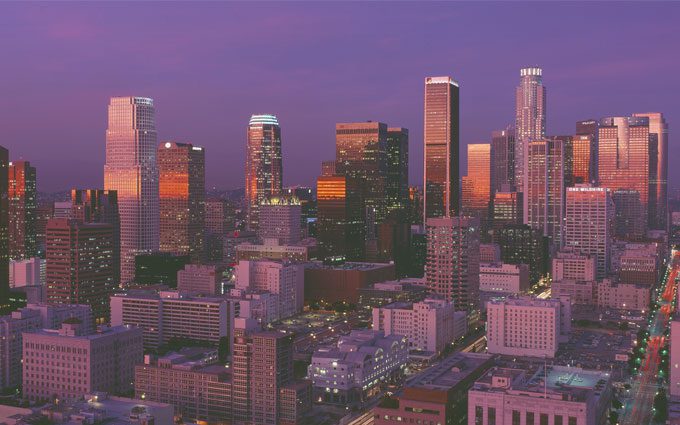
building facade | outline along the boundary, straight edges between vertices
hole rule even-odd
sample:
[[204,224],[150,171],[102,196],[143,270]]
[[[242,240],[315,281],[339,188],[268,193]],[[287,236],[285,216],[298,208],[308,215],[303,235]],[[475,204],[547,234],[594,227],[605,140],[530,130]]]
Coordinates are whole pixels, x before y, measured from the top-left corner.
[[48,302],[58,304],[83,304],[90,305],[95,319],[101,324],[109,321],[109,297],[117,286],[114,280],[113,239],[113,229],[110,223],[86,223],[71,219],[51,219],[47,226],[46,255],[46,294]]
[[37,256],[36,225],[37,203],[37,192],[36,169],[27,161],[13,161],[9,163],[8,173],[9,224],[9,258],[17,260],[29,258]]
[[524,177],[526,173],[528,148],[530,143],[534,141],[544,139],[546,134],[546,97],[547,91],[542,80],[542,69],[538,67],[528,67],[520,69],[520,85],[516,88],[515,143],[515,185],[518,191],[524,191],[526,187]]
[[160,143],[157,153],[157,159],[159,174],[160,242],[159,246],[161,251],[190,256],[194,262],[203,258],[205,221],[205,150],[192,144],[171,142]]
[[479,219],[467,217],[447,217],[445,218],[431,218],[426,221],[427,243],[427,257],[425,269],[425,278],[427,286],[435,293],[453,301],[461,310],[468,310],[478,308],[479,274]]
[[157,133],[155,127],[155,111],[153,99],[142,97],[115,97],[110,99],[108,110],[108,127],[106,133],[106,162],[104,168],[104,190],[113,190],[117,191],[120,220],[120,255],[121,269],[120,273],[121,285],[134,279],[134,261],[137,254],[152,252],[159,248],[159,239],[158,168],[156,162]]
[[281,129],[277,117],[272,114],[251,115],[247,131],[247,140],[245,174],[245,178],[247,213],[247,226],[249,230],[256,231],[258,227],[258,209],[263,200],[268,197],[280,195],[282,190],[283,172],[281,142]]
[[459,195],[460,191],[459,176],[460,115],[459,102],[459,84],[449,76],[442,77],[426,77],[425,82],[424,119],[424,195],[423,199],[424,209],[424,223],[427,218],[455,215],[459,213],[460,204]]

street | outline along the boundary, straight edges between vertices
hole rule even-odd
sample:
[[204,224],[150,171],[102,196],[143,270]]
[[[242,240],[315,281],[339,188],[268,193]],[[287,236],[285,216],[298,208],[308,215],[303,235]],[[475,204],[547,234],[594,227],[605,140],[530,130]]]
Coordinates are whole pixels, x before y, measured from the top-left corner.
[[677,284],[676,280],[680,269],[680,254],[674,252],[671,264],[671,269],[666,280],[662,285],[658,300],[661,307],[652,315],[652,321],[649,327],[649,337],[648,346],[638,374],[634,379],[630,390],[632,395],[625,403],[625,410],[621,420],[624,425],[634,425],[649,424],[652,420],[654,397],[660,387],[658,377],[660,358],[659,353],[665,343],[664,332],[668,329],[672,310],[671,303],[676,293]]

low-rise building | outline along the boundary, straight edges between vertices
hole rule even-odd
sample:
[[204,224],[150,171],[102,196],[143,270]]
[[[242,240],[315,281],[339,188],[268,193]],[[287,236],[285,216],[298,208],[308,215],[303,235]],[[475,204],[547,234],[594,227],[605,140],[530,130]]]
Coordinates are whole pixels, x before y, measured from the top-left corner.
[[559,347],[559,343],[568,341],[569,333],[571,329],[571,305],[569,299],[540,299],[533,297],[515,297],[517,298],[495,299],[487,302],[487,322],[486,327],[487,347],[488,353],[515,356],[546,357],[553,358]]
[[446,358],[410,379],[401,394],[396,397],[386,397],[373,410],[374,425],[388,425],[396,423],[447,424],[464,424],[464,420],[467,410],[467,393],[474,382],[493,365],[493,356],[487,354],[458,352]]
[[612,269],[618,272],[619,281],[625,283],[644,284],[650,286],[656,285],[659,279],[661,260],[660,262],[661,255],[658,243],[629,243],[620,251],[620,255],[616,255],[613,260],[613,264],[617,267]]
[[60,327],[63,321],[70,318],[77,318],[81,320],[86,331],[92,331],[94,322],[90,306],[86,305],[61,305],[29,304],[28,306],[13,312],[9,315],[0,317],[0,388],[12,388],[20,385],[22,380],[23,332],[38,331],[45,328],[54,329]]
[[57,402],[44,405],[37,411],[29,409],[22,409],[11,416],[12,422],[0,417],[3,422],[8,424],[41,423],[57,423],[61,425],[79,425],[104,423],[115,425],[174,425],[173,405],[146,400],[112,396],[104,392],[95,392],[84,396],[84,400],[73,401],[67,400],[61,400]]
[[340,337],[336,346],[332,346],[318,348],[313,355],[311,363],[308,369],[308,377],[312,382],[315,400],[319,402],[349,404],[362,401],[379,394],[381,385],[402,374],[407,361],[408,351],[408,343],[406,337],[394,335],[385,336],[384,332],[376,331],[354,330],[348,335]]
[[422,278],[405,278],[400,280],[375,283],[366,288],[359,289],[359,299],[358,303],[361,308],[368,309],[379,307],[395,302],[417,302],[423,300],[430,293]]
[[597,305],[604,308],[641,311],[648,310],[651,298],[651,287],[645,284],[640,284],[616,282],[612,279],[604,279],[596,285],[597,295]]
[[262,244],[258,244],[250,242],[240,244],[235,247],[236,255],[236,261],[249,260],[259,260],[263,259],[274,260],[284,260],[300,262],[304,262],[312,260],[316,258],[317,248],[317,241],[313,238],[307,238],[300,241],[294,245],[286,245],[280,244],[278,238],[265,238]]
[[580,281],[595,281],[597,273],[597,263],[595,255],[583,254],[568,248],[558,252],[552,262],[552,277],[553,281],[571,280]]
[[230,338],[233,327],[233,319],[238,313],[234,303],[223,297],[203,297],[184,294],[177,291],[154,291],[130,290],[111,297],[111,322],[113,326],[127,325],[138,327],[143,331],[145,349],[155,349],[167,343],[174,338],[181,338],[199,340],[214,344],[218,344],[221,338]]
[[480,263],[497,263],[501,262],[501,254],[500,245],[493,243],[481,243],[480,246]]
[[570,297],[572,303],[582,305],[595,305],[597,297],[596,288],[598,284],[596,281],[561,280],[557,281],[553,281],[551,285],[551,296],[555,298],[566,297]]
[[86,333],[80,319],[73,318],[65,320],[59,330],[43,330],[23,333],[23,396],[31,401],[49,400],[55,397],[62,399],[75,400],[97,391],[112,393],[122,393],[132,389],[135,365],[142,362],[143,356],[142,330],[128,326],[102,327],[95,332]]
[[515,424],[599,425],[605,422],[612,396],[612,384],[610,375],[604,371],[586,370],[574,367],[550,366],[546,369],[542,365],[534,370],[500,368],[493,368],[476,381],[468,393],[468,425]]
[[480,275],[479,279],[480,283],[479,291],[507,294],[518,294],[525,293],[530,287],[528,264],[511,264],[496,262],[498,263],[480,263]]
[[378,263],[346,262],[338,264],[325,264],[321,262],[312,262],[305,265],[304,299],[309,302],[322,300],[329,303],[346,301],[354,303],[359,300],[359,290],[367,288],[372,284],[395,279],[395,265],[390,263]]
[[214,422],[230,420],[232,411],[231,400],[232,383],[231,370],[218,362],[217,351],[213,349],[189,348],[176,353],[170,353],[160,358],[150,355],[144,356],[144,363],[135,366],[135,397],[168,404],[174,406],[176,414],[186,421],[201,421]]
[[408,340],[409,348],[439,354],[445,349],[446,345],[465,335],[467,328],[467,317],[465,311],[455,311],[453,303],[440,298],[426,298],[425,300],[415,303],[397,302],[373,309],[373,330],[382,331],[387,335],[396,335],[405,336]]
[[223,269],[213,265],[208,265],[186,264],[183,269],[177,272],[177,289],[181,292],[189,292],[210,295],[217,295],[221,294],[221,277]]

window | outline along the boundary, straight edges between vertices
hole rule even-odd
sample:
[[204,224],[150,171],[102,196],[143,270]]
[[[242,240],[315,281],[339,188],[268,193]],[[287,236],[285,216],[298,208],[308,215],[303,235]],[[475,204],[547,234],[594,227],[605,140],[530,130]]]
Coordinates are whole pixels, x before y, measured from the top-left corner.
[[548,425],[549,423],[549,419],[548,414],[544,413],[541,413],[540,416],[540,425]]
[[476,406],[475,409],[475,425],[483,425],[483,407],[481,406]]
[[569,417],[568,420],[568,425],[577,425],[577,418],[575,417]]
[[487,421],[488,425],[496,425],[496,409],[492,407],[489,407],[487,413],[487,417],[488,415]]
[[555,415],[554,420],[554,425],[563,425],[563,416],[561,415]]
[[526,414],[525,425],[534,425],[534,412],[526,412]]
[[516,410],[513,410],[512,413],[512,425],[521,425],[520,421],[521,421],[520,417],[520,412]]

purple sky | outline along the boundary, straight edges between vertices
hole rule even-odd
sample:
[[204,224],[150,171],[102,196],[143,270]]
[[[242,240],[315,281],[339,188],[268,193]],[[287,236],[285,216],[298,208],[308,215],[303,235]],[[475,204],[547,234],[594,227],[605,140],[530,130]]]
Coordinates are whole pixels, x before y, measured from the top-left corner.
[[275,113],[282,126],[285,184],[312,184],[320,171],[320,160],[334,158],[334,126],[335,122],[377,120],[411,129],[411,182],[422,182],[422,129],[423,77],[450,74],[461,83],[461,136],[463,144],[489,140],[490,132],[514,120],[514,92],[521,66],[542,65],[548,93],[548,134],[571,134],[577,119],[651,111],[663,111],[670,125],[671,180],[677,189],[680,169],[672,163],[680,154],[674,131],[680,127],[680,3],[407,3],[403,2],[297,3],[64,3],[0,4],[0,144],[10,149],[11,159],[28,159],[37,166],[40,191],[102,186],[107,102],[110,95],[152,96],[156,101],[158,138],[188,141],[207,148],[207,184],[225,189],[243,186],[245,127],[251,113]]

